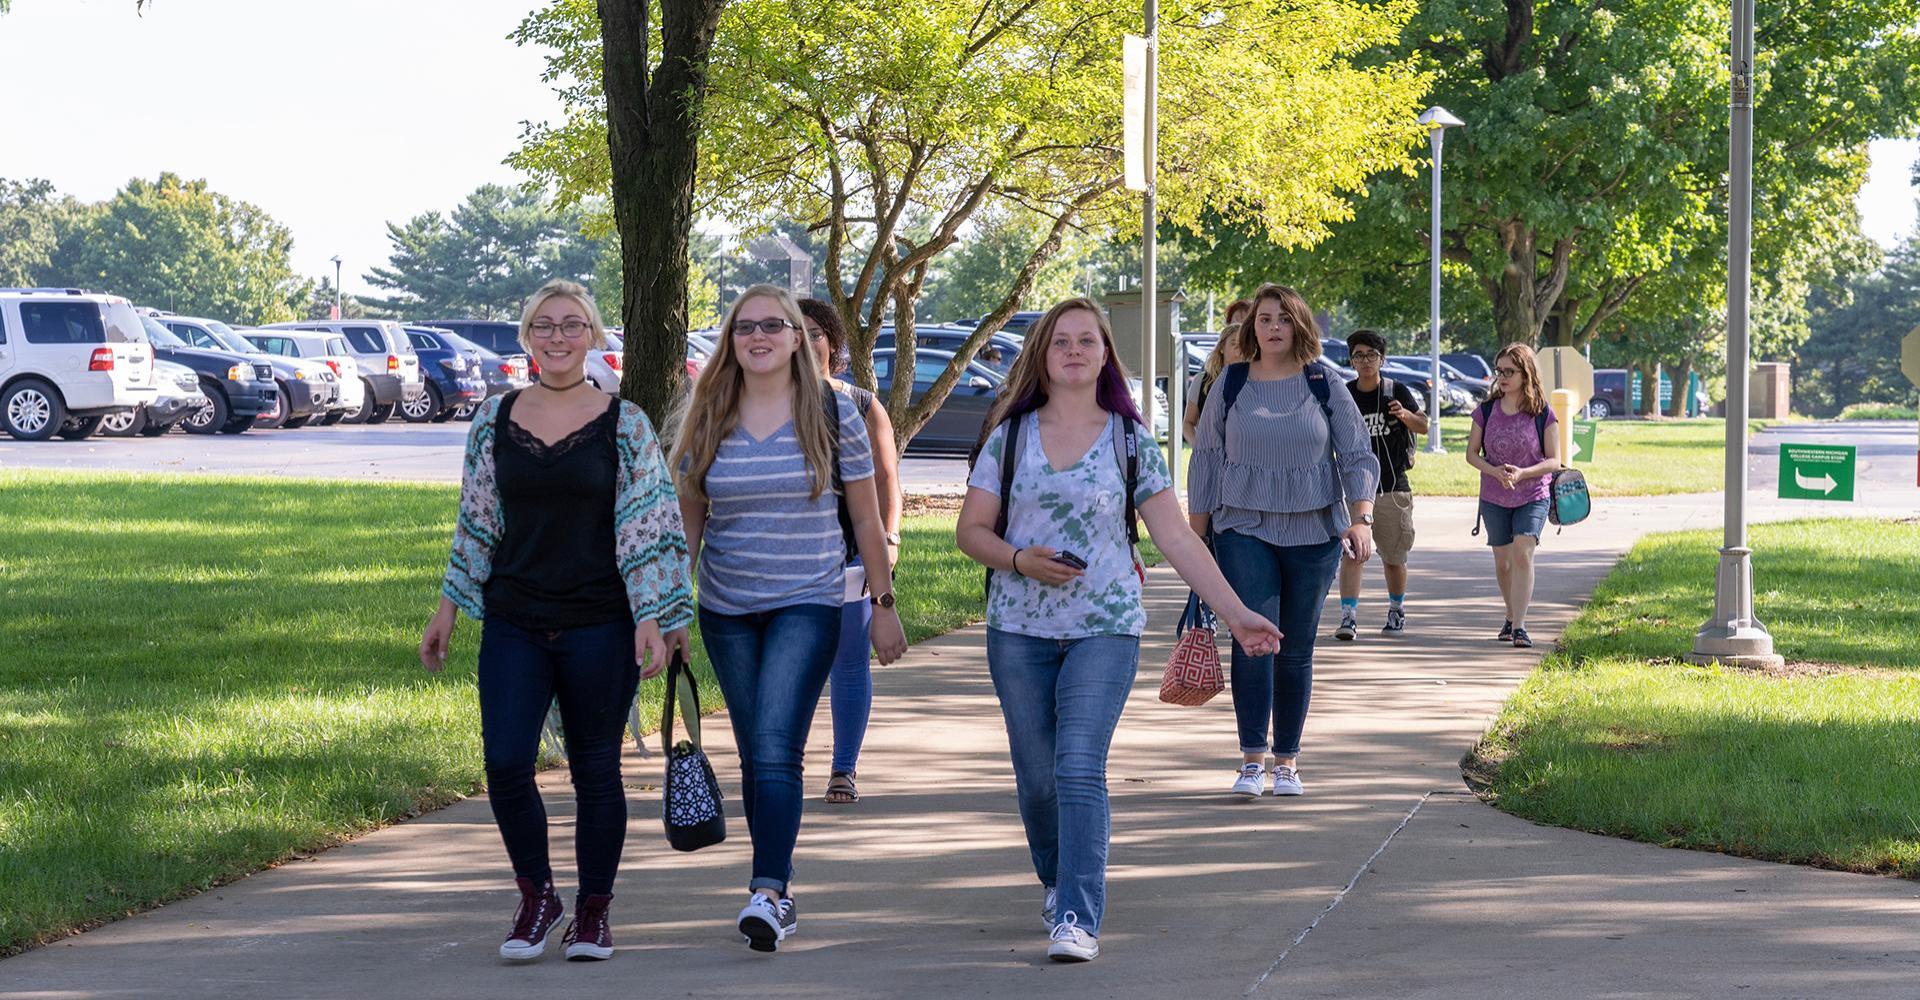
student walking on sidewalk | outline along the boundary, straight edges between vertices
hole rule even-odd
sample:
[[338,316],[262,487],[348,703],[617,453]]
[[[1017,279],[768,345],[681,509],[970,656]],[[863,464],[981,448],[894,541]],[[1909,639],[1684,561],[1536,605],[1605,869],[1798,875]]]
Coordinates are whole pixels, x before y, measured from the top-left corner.
[[[872,707],[871,643],[870,632],[872,613],[864,565],[856,554],[847,565],[838,645],[830,674],[829,693],[833,738],[832,760],[824,800],[830,804],[850,804],[859,800],[856,768]],[[902,500],[897,469],[897,453],[890,415],[871,392],[832,377],[847,369],[847,340],[840,316],[829,303],[809,297],[800,301],[807,337],[821,367],[821,376],[829,380],[834,391],[847,395],[864,421],[874,456],[874,484],[887,547],[889,573],[898,560]]]
[[[1380,475],[1373,509],[1375,546],[1384,567],[1389,603],[1381,633],[1392,636],[1403,633],[1405,626],[1404,601],[1408,579],[1407,565],[1414,540],[1413,499],[1408,473],[1413,463],[1414,436],[1427,432],[1429,424],[1416,394],[1403,383],[1381,377],[1381,368],[1387,348],[1384,338],[1373,330],[1359,330],[1347,338],[1351,364],[1358,378],[1346,384],[1365,423]],[[1340,619],[1334,638],[1349,642],[1357,636],[1359,603],[1365,562],[1343,556],[1339,573]]]
[[1086,961],[1098,956],[1110,826],[1105,774],[1110,742],[1136,673],[1145,615],[1131,535],[1136,508],[1171,565],[1219,612],[1240,643],[1270,651],[1279,643],[1278,630],[1235,598],[1201,541],[1184,525],[1165,460],[1137,415],[1105,316],[1091,300],[1076,298],[1055,305],[1033,327],[988,420],[956,529],[959,548],[989,570],[987,654],[991,678],[1006,722],[1020,811],[1033,864],[1044,889],[1042,918],[1050,933],[1049,956],[1062,961]]
[[1200,423],[1189,473],[1189,501],[1194,532],[1212,531],[1219,567],[1242,601],[1277,624],[1284,637],[1277,656],[1233,644],[1231,684],[1243,762],[1231,788],[1236,795],[1258,796],[1267,791],[1265,757],[1272,751],[1272,795],[1302,795],[1297,759],[1310,697],[1312,661],[1320,613],[1342,555],[1362,563],[1372,556],[1373,507],[1379,468],[1353,395],[1340,389],[1340,374],[1320,361],[1320,331],[1305,301],[1291,288],[1268,283],[1255,294],[1253,315],[1243,324],[1238,347],[1245,361],[1228,367],[1208,399]]
[[[856,551],[866,566],[886,566],[889,560],[874,483],[875,468],[865,422],[850,398],[827,387],[794,297],[773,285],[755,285],[742,294],[727,315],[715,356],[693,385],[673,457],[689,549],[698,558],[698,616],[703,640],[724,694],[742,765],[742,805],[754,848],[748,900],[736,923],[754,951],[770,952],[797,930],[797,911],[791,891],[792,862],[803,809],[802,758],[805,742],[839,644],[848,552]],[[872,642],[882,665],[902,656],[906,645],[888,573],[868,578]]]
[[606,345],[603,323],[586,289],[559,279],[536,291],[524,310],[518,341],[541,368],[537,385],[482,403],[472,421],[465,452],[459,513],[439,608],[425,629],[418,654],[428,671],[442,670],[459,610],[482,622],[477,679],[488,798],[520,889],[520,905],[500,954],[511,960],[537,959],[564,911],[549,866],[546,810],[535,782],[536,754],[550,703],[557,700],[577,803],[575,838],[580,892],[563,939],[567,959],[605,959],[613,955],[608,908],[628,822],[619,758],[626,718],[640,678],[661,672],[671,649],[685,650],[692,607],[680,511],[651,425],[639,408],[585,384],[586,352]]
[[1251,306],[1248,300],[1240,299],[1228,305],[1224,313],[1224,325],[1200,372],[1193,377],[1186,391],[1186,405],[1182,420],[1187,440],[1192,441],[1207,396],[1226,365],[1242,360],[1234,346],[1238,338],[1240,326],[1250,311]]
[[1506,620],[1496,639],[1522,648],[1534,645],[1524,625],[1534,586],[1534,553],[1548,515],[1550,474],[1559,467],[1554,415],[1546,402],[1533,350],[1517,342],[1502,349],[1494,361],[1494,387],[1488,399],[1474,410],[1466,461],[1481,472],[1478,525],[1484,525],[1506,611]]

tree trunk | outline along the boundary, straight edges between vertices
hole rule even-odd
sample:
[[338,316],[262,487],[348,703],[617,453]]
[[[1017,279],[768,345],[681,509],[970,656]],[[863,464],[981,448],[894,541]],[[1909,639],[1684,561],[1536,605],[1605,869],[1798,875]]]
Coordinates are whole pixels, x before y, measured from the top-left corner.
[[707,85],[707,63],[724,0],[661,0],[662,52],[658,66],[649,64],[650,0],[598,0],[603,46],[603,88],[607,101],[608,139],[612,165],[612,207],[621,242],[624,293],[620,316],[626,332],[620,395],[640,406],[662,433],[685,385],[689,245],[700,111]]
[[1575,236],[1557,238],[1548,254],[1546,274],[1540,272],[1542,254],[1537,243],[1537,232],[1521,218],[1509,218],[1497,224],[1506,262],[1498,279],[1486,282],[1501,343],[1522,343],[1532,346],[1539,344],[1544,325],[1557,306],[1568,280]]
[[1690,381],[1694,359],[1690,356],[1682,358],[1669,374],[1673,388],[1667,416],[1677,419],[1689,417],[1688,408],[1691,396]]
[[1660,416],[1658,401],[1658,385],[1657,366],[1651,362],[1642,362],[1635,366],[1641,385],[1640,405],[1635,411],[1640,417],[1655,418]]

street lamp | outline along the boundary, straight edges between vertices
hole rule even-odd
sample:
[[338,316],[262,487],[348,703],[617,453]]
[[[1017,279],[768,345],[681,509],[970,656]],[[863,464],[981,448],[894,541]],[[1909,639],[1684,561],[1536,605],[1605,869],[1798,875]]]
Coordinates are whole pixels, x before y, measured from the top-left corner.
[[1441,438],[1440,416],[1443,381],[1440,358],[1440,321],[1442,156],[1445,130],[1466,124],[1443,107],[1434,106],[1422,113],[1417,120],[1429,130],[1432,161],[1430,245],[1430,322],[1431,352],[1429,416],[1430,422],[1427,452],[1435,454],[1445,453]]
[[333,319],[343,319],[341,279],[342,258],[338,255],[331,257],[331,261],[336,267],[335,299]]
[[1717,661],[1732,666],[1779,666],[1784,659],[1774,653],[1771,636],[1754,613],[1751,558],[1746,515],[1749,391],[1753,144],[1752,72],[1755,49],[1755,0],[1733,0],[1731,51],[1729,239],[1726,431],[1723,541],[1717,570],[1713,613],[1696,634],[1689,662],[1701,663]]

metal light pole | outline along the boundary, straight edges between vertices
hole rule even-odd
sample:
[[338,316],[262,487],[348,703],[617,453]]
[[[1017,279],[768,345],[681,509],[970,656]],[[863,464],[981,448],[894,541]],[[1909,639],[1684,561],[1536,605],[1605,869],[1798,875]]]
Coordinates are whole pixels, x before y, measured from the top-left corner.
[[1144,72],[1144,108],[1143,119],[1144,151],[1143,162],[1145,185],[1142,216],[1142,262],[1141,317],[1143,345],[1139,409],[1150,433],[1154,425],[1154,390],[1157,305],[1157,217],[1156,194],[1157,126],[1157,44],[1158,0],[1143,0],[1143,19],[1146,54]]
[[1716,577],[1714,612],[1696,634],[1689,662],[1717,662],[1741,666],[1781,665],[1784,659],[1774,653],[1771,636],[1754,614],[1751,564],[1746,515],[1750,344],[1750,277],[1752,222],[1753,126],[1752,73],[1755,45],[1755,0],[1733,0],[1730,119],[1730,169],[1727,372],[1724,535]]
[[331,258],[336,267],[336,273],[334,313],[334,319],[345,319],[342,304],[341,273],[343,260],[338,254]]
[[1431,385],[1428,412],[1430,424],[1428,441],[1425,451],[1432,454],[1444,453],[1441,434],[1440,419],[1443,378],[1440,363],[1441,249],[1439,244],[1441,233],[1442,156],[1445,129],[1465,125],[1462,121],[1442,107],[1434,106],[1422,113],[1417,121],[1429,129],[1432,161],[1431,179],[1430,268],[1430,287]]

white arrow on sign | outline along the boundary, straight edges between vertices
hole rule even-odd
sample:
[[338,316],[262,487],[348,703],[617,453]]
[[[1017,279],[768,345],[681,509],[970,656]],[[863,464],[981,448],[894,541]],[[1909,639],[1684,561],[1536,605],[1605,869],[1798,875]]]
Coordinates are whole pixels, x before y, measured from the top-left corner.
[[1811,478],[1804,475],[1797,467],[1794,472],[1795,481],[1798,487],[1805,490],[1819,489],[1823,493],[1831,493],[1837,484],[1830,474],[1824,474],[1819,478]]

